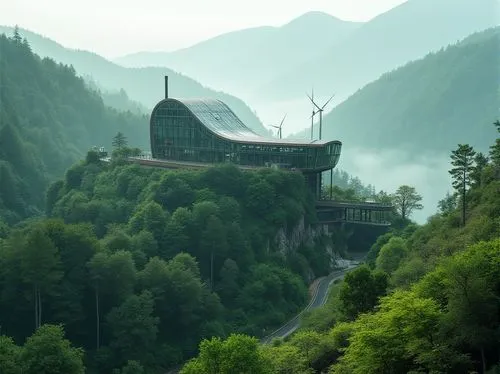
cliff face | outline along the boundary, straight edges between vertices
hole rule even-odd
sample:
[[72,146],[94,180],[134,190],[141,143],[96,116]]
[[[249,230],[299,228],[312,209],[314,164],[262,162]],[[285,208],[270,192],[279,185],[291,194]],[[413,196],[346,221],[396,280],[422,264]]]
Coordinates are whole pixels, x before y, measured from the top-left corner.
[[[280,228],[275,235],[273,242],[274,246],[283,256],[287,256],[291,253],[295,252],[303,245],[314,247],[322,236],[329,234],[328,225],[323,225],[313,226],[304,224],[306,223],[303,216],[296,226],[289,230],[285,227]],[[326,252],[328,253],[330,261],[329,268],[331,270],[342,266],[345,260],[336,252],[334,247],[330,244],[326,244]],[[311,271],[308,275],[309,281],[313,281],[317,276]]]
[[290,231],[285,227],[280,228],[276,234],[274,241],[274,243],[281,254],[286,255],[297,250],[300,245],[314,245],[314,240],[320,236],[321,234],[325,232],[322,226],[314,228],[310,225],[305,225],[304,217],[302,217],[297,225]]

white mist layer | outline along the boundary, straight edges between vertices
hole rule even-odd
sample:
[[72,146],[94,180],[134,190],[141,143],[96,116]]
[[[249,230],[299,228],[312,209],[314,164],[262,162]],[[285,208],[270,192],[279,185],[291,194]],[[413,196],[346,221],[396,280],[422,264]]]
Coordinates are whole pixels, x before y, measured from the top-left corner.
[[344,170],[353,176],[358,176],[364,184],[370,183],[376,187],[377,191],[383,190],[389,193],[395,192],[398,187],[404,184],[415,187],[417,191],[423,198],[422,202],[424,209],[414,212],[411,218],[419,223],[425,223],[427,218],[437,212],[437,203],[445,196],[447,191],[452,192],[451,181],[448,171],[450,167],[450,157],[446,154],[424,154],[412,157],[401,150],[368,151],[361,149],[343,149],[338,168]]

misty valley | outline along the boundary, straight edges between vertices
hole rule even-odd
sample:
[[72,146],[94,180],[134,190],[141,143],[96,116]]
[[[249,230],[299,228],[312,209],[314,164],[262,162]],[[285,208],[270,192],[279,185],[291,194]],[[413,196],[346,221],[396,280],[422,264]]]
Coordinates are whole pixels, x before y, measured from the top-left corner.
[[[147,31],[139,27],[143,15],[151,16],[166,4],[100,4],[85,39],[79,27],[66,28],[73,16],[58,0],[50,0],[30,16],[24,0],[8,5],[0,16],[0,374],[233,374],[500,373],[500,3],[496,0],[397,0],[376,5],[366,0],[335,2],[316,12],[317,4],[268,5],[266,14],[246,13],[253,27],[241,17],[247,4],[236,10],[222,0],[215,0],[210,8],[183,4],[169,10],[168,19],[184,20]],[[112,13],[132,23],[103,22]],[[110,30],[99,38],[91,38],[103,24]],[[284,14],[298,14],[283,24]]]

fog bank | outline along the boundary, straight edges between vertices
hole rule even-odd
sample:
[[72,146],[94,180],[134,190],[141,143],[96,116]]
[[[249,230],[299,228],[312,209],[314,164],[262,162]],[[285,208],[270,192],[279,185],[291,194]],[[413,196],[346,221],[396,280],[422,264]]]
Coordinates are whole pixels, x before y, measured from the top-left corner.
[[449,155],[444,153],[438,154],[429,153],[418,155],[411,155],[401,150],[369,151],[357,148],[343,148],[338,168],[342,169],[354,176],[358,176],[364,184],[370,183],[376,187],[377,191],[382,190],[392,194],[401,185],[405,184],[415,187],[418,193],[422,195],[424,208],[415,212],[411,218],[420,223],[424,223],[429,216],[437,213],[437,203],[445,196],[447,191],[452,192],[451,181],[448,171],[450,167]]

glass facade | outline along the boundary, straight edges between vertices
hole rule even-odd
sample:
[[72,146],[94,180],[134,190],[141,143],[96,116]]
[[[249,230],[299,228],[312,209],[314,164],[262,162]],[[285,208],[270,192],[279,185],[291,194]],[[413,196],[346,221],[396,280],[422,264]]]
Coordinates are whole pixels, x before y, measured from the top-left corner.
[[200,100],[188,100],[164,99],[152,111],[150,123],[151,149],[153,158],[160,159],[206,163],[218,163],[229,162],[240,165],[277,167],[317,172],[335,167],[340,157],[341,145],[340,141],[317,141],[305,142],[262,137],[244,125],[238,117],[221,101],[208,99]]

